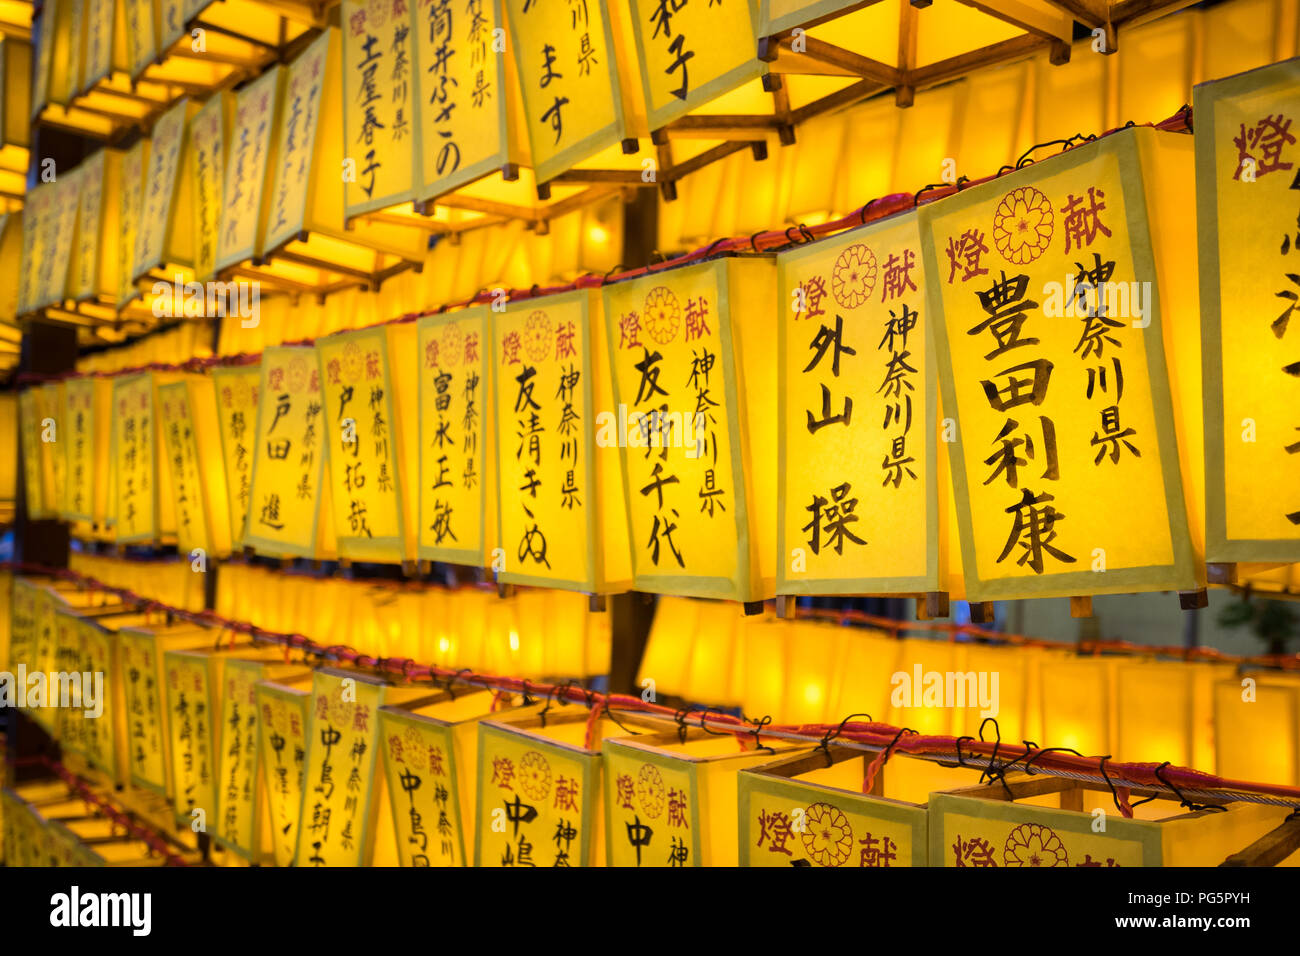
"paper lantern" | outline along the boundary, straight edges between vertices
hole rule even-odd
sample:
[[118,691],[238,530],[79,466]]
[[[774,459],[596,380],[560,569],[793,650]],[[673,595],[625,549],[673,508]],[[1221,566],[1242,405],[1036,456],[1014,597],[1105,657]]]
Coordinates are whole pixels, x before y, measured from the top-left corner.
[[[48,458],[52,482],[46,489],[46,494],[56,514],[62,514],[66,509],[67,473],[67,430],[66,385],[62,382],[52,382],[40,386],[43,397],[43,408],[48,418],[54,423],[55,428],[42,428],[42,451]],[[64,442],[57,441],[59,426],[64,428]],[[46,432],[49,438],[46,442]]]
[[111,421],[112,385],[108,379],[84,377],[66,381],[66,418],[63,422],[66,443],[67,471],[64,515],[68,520],[93,523],[102,528],[106,518],[107,488],[107,474],[112,428],[104,425]]
[[[384,801],[382,775],[375,776],[375,756],[381,744],[378,709],[388,700],[398,703],[418,697],[423,691],[390,686],[362,672],[325,668],[314,671],[305,781],[295,860],[297,866],[368,866],[374,853],[387,853],[391,841],[378,842],[375,830],[376,815]],[[356,787],[330,786],[331,781],[354,779]],[[345,694],[344,679],[353,681]]]
[[146,372],[113,378],[111,454],[116,466],[115,489],[115,539],[120,543],[152,542],[175,530],[175,507],[171,495],[163,490],[171,488],[171,462],[161,451],[164,438],[162,425],[158,411],[157,388],[176,380],[175,373]]
[[657,599],[654,616],[637,676],[638,686],[647,687],[647,681],[652,682],[656,693],[673,694],[685,694],[686,690],[692,647],[702,602],[664,595]]
[[[930,799],[929,865],[995,867],[1215,866],[1275,828],[1289,812],[1284,808],[1248,803],[1229,803],[1224,812],[1178,813],[1179,802],[1162,794],[1156,800],[1134,808],[1136,818],[1126,819],[1113,812],[1112,796],[1104,783],[1083,785],[1069,778],[1017,775],[1006,783],[1013,796],[1009,799],[1000,783],[937,794]],[[1021,798],[1058,798],[1061,809],[1030,804]],[[1096,832],[1094,808],[1104,808],[1108,814],[1105,832]]]
[[788,656],[791,650],[788,622],[757,617],[743,619],[740,623],[740,643],[744,648],[744,694],[741,701],[743,713],[755,715],[771,715],[782,723],[790,720],[786,706],[787,690]]
[[477,767],[478,723],[492,715],[492,693],[442,693],[415,700],[401,707],[380,708],[381,741],[397,856],[401,866],[466,866],[467,850],[474,846],[475,800],[474,777]]
[[216,397],[218,424],[228,500],[228,511],[232,548],[242,548],[246,520],[250,504],[252,464],[255,456],[254,433],[258,423],[261,370],[259,364],[215,368],[212,373],[212,382]]
[[[831,707],[835,702],[836,666],[844,657],[848,644],[857,637],[849,628],[811,622],[797,621],[789,625],[785,635],[788,649],[782,671],[786,685],[783,710],[770,713],[778,722],[799,724],[836,723],[848,714],[838,712]],[[753,644],[746,642],[747,660],[760,651]]]
[[587,3],[580,19],[569,20],[565,10],[534,7],[522,0],[504,0],[505,16],[512,37],[548,37],[547,44],[516,42],[510,45],[520,85],[532,165],[539,183],[546,183],[568,168],[597,156],[610,161],[628,132],[626,86],[619,74],[619,63],[630,63],[632,59],[619,55],[615,18],[622,12],[604,0]]
[[[590,612],[588,604],[580,594],[555,590],[542,590],[538,608],[543,626],[543,658],[540,672],[554,678],[585,677],[607,673],[609,668],[608,652],[602,658],[597,650],[589,653],[587,644],[596,642],[592,633],[597,627],[595,619],[610,616]],[[520,616],[526,620],[529,610],[526,604],[520,604]]]
[[737,750],[736,740],[729,735],[717,736],[695,731],[683,742],[676,731],[610,739],[604,742],[604,797],[607,829],[606,860],[610,867],[639,867],[736,866],[738,854],[735,821],[738,771],[772,760],[766,750]]
[[602,415],[600,443],[620,446],[636,589],[753,602],[773,595],[775,483],[770,469],[751,465],[770,460],[775,444],[775,384],[772,373],[774,264],[770,258],[729,258],[674,269],[604,286],[604,300],[616,414]]
[[[361,127],[352,108],[364,101],[363,90],[353,85],[357,72],[343,67],[352,32],[352,10],[343,10],[344,33],[328,28],[288,66],[280,89],[273,165],[269,172],[269,202],[264,206],[257,248],[257,275],[273,286],[280,284],[290,291],[313,286],[321,288],[338,279],[364,279],[373,287],[409,262],[421,260],[428,246],[423,230],[370,221],[352,222],[351,195],[379,169],[385,172],[400,163],[409,197],[412,179],[411,151],[418,138],[418,128],[411,125],[411,109],[394,104],[395,116],[386,111],[413,87],[412,59],[399,60],[398,48],[410,45],[407,36],[389,36],[383,49],[375,52],[375,65],[387,54],[392,63],[379,72],[385,82],[393,82],[392,96],[382,96],[383,107],[368,101],[364,112],[385,122],[380,137],[394,137],[372,163],[357,152]],[[383,17],[392,27],[415,14],[415,7],[407,16]],[[405,85],[392,76],[394,69],[409,72]],[[362,20],[371,12],[375,7],[361,11]]]
[[[562,866],[596,866],[605,859],[603,794],[601,782],[601,740],[626,733],[613,720],[601,719],[589,728],[587,714],[552,710],[544,719],[535,709],[521,709],[500,719],[480,721],[474,854],[475,867]],[[499,821],[505,823],[504,830],[493,825]],[[590,728],[590,747],[586,743]]]
[[1195,709],[1194,665],[1166,662],[1119,663],[1115,669],[1115,690],[1117,702],[1116,758],[1133,762],[1170,762],[1177,766],[1195,766],[1192,747]]
[[127,713],[124,706],[124,681],[127,673],[121,666],[117,635],[122,628],[149,626],[151,615],[111,610],[81,614],[65,610],[56,612],[56,630],[60,645],[57,662],[60,672],[80,675],[82,687],[79,704],[74,694],[74,706],[56,710],[55,727],[62,749],[82,755],[91,766],[105,774],[110,781],[120,785],[127,781]]
[[218,818],[212,832],[217,843],[251,864],[274,858],[273,823],[262,777],[273,772],[264,760],[285,759],[283,752],[264,752],[261,748],[263,736],[260,729],[261,710],[258,705],[257,688],[260,681],[286,682],[306,679],[307,673],[303,667],[260,659],[232,658],[225,662],[220,676],[218,752],[215,765]]
[[1183,472],[1195,419],[1194,384],[1179,372],[1187,351],[1172,343],[1195,334],[1184,327],[1195,313],[1195,288],[1184,276],[1192,234],[1180,198],[1191,185],[1191,143],[1186,137],[1130,128],[924,207],[920,214],[930,313],[934,316],[943,406],[956,431],[949,445],[967,595],[970,601],[1166,589],[1192,591],[1198,586],[1195,484]]
[[887,722],[900,727],[907,727],[923,734],[950,734],[957,706],[966,707],[980,692],[978,675],[966,674],[964,646],[953,642],[910,638],[901,643],[896,673],[890,676],[890,705]]
[[1299,289],[1294,278],[1300,238],[1293,234],[1298,205],[1293,174],[1279,151],[1289,135],[1282,120],[1300,105],[1296,89],[1300,60],[1293,59],[1195,88],[1196,130],[1196,174],[1203,351],[1207,560],[1217,563],[1300,560],[1300,497],[1295,493],[1300,472],[1300,445],[1295,444],[1296,376],[1300,375],[1300,354],[1294,333],[1286,335]]
[[164,627],[125,628],[118,634],[118,651],[124,677],[124,705],[128,716],[128,762],[130,783],[170,799],[175,790],[172,772],[172,742],[169,734],[170,710],[167,698],[164,656],[171,651],[210,646],[215,636],[210,632],[187,624]]
[[734,605],[722,602],[699,602],[695,630],[681,695],[691,700],[716,706],[735,705],[741,698],[744,688],[735,683],[738,628],[742,616]]
[[262,356],[257,421],[253,432],[254,450],[243,545],[271,555],[324,556],[331,550],[332,518],[324,467],[329,445],[325,443],[321,386],[315,352],[311,347],[279,347],[266,349]]
[[35,521],[51,516],[53,503],[46,504],[47,473],[48,483],[52,486],[52,460],[48,473],[46,466],[47,461],[41,442],[43,411],[43,397],[38,389],[28,389],[19,394],[20,437],[23,466],[23,474],[27,513]]
[[896,753],[877,771],[869,795],[862,792],[866,767],[879,752],[832,746],[828,755],[820,751],[778,758],[739,774],[740,862],[741,867],[799,866],[888,868],[927,865],[927,805],[930,792],[971,778],[969,771],[953,770]]
[[226,151],[220,236],[217,246],[215,268],[219,272],[250,258],[257,252],[263,200],[266,196],[271,166],[269,158],[277,125],[277,107],[284,68],[276,65],[242,88],[237,95],[230,148]]
[[1089,757],[1114,753],[1114,660],[1102,658],[1067,658],[1043,662],[1041,666],[1043,745],[1072,748]]
[[270,681],[260,681],[255,684],[255,695],[258,712],[262,767],[268,819],[271,824],[271,858],[276,866],[291,866],[294,859],[304,786],[305,764],[311,695],[309,682],[291,686]]
[[115,308],[120,312],[140,295],[134,283],[136,250],[141,221],[145,179],[147,172],[149,141],[142,139],[123,153],[120,165],[120,182],[116,197],[118,206],[116,231],[112,239],[111,250],[107,249],[103,252],[114,256],[116,264]]
[[28,673],[46,675],[42,684],[47,692],[45,701],[34,700],[29,690],[25,709],[33,720],[50,734],[55,734],[57,709],[46,706],[53,691],[51,674],[59,672],[59,646],[70,647],[70,638],[60,636],[60,619],[57,611],[63,608],[87,611],[110,603],[101,595],[51,586],[35,585],[18,601],[16,587],[16,622],[21,620],[12,639],[11,655],[20,668],[25,667]]
[[490,379],[488,362],[489,314],[487,307],[476,307],[445,314],[428,315],[419,319],[416,354],[419,365],[419,457],[418,461],[419,557],[423,560],[450,562],[484,568],[490,566],[496,541],[496,510],[489,503],[489,489],[495,488],[495,456],[489,452],[494,430],[489,419],[488,386]]
[[186,315],[183,297],[175,294],[182,289],[183,266],[193,275],[195,234],[192,178],[186,175],[192,164],[188,123],[198,108],[187,99],[181,99],[157,120],[151,137],[130,279],[136,282],[160,269],[165,280],[153,284],[151,301],[155,314]]
[[1260,673],[1247,678],[1224,680],[1215,684],[1213,690],[1216,749],[1216,773],[1224,778],[1292,785],[1300,781],[1300,688],[1294,683]]
[[[316,348],[325,436],[328,442],[330,489],[340,556],[354,561],[415,562],[417,549],[419,425],[414,363],[401,360],[417,346],[415,325],[401,322],[352,332],[339,332],[318,341]],[[265,399],[274,394],[263,388]]]
[[601,595],[624,590],[631,578],[617,451],[597,436],[599,411],[614,407],[605,370],[604,337],[607,333],[599,296],[589,290],[576,291],[513,302],[491,316],[492,391],[499,537],[503,554],[497,582],[554,587]]
[[[504,21],[500,0],[476,0],[465,7],[468,29],[455,31],[456,17],[444,19],[437,4],[411,12],[416,63],[431,65],[432,69],[422,69],[414,85],[420,142],[417,152],[415,200],[420,203],[466,186],[465,196],[502,199],[516,183],[531,194],[532,184],[523,182],[518,167],[524,153],[515,121],[519,108],[520,88],[513,68],[507,68],[504,42],[497,42]],[[452,57],[439,56],[444,43],[464,39],[466,44],[455,49],[463,55]]]
[[164,438],[163,449],[171,464],[173,505],[176,518],[178,551],[193,558],[195,548],[212,557],[226,557],[231,553],[229,500],[220,442],[216,397],[207,377],[188,374],[183,380],[160,387],[158,405]]
[[925,593],[945,590],[946,556],[940,533],[941,471],[937,451],[937,393],[924,292],[928,275],[923,272],[916,216],[909,214],[781,253],[778,257],[781,308],[779,324],[780,412],[778,593]]
[[854,629],[842,647],[843,656],[834,667],[835,682],[830,710],[833,718],[838,720],[854,713],[864,713],[883,721],[889,711],[893,675],[899,671],[898,660],[902,642],[864,629]]

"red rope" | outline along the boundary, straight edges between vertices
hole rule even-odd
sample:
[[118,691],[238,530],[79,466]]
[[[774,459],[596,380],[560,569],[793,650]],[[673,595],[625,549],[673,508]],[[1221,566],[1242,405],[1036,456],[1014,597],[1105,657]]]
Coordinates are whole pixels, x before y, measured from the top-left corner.
[[[881,750],[899,751],[918,756],[968,756],[1019,762],[1032,758],[1036,768],[1080,775],[1101,785],[1115,777],[1140,787],[1168,791],[1171,784],[1179,789],[1231,791],[1282,798],[1300,804],[1300,787],[1235,780],[1169,764],[1108,762],[1108,758],[1078,756],[1058,750],[948,736],[902,733],[901,729],[881,722],[846,722],[841,725],[765,725],[761,732],[800,736],[812,744],[827,739],[828,734]],[[598,712],[611,708],[630,715],[645,714],[689,722],[694,715],[702,728],[705,721],[731,728],[727,731],[741,737],[756,733],[752,725],[741,717],[705,709],[682,711],[624,694],[600,694],[572,684],[547,685],[520,678],[453,669],[399,659],[372,657],[340,644],[326,647],[301,634],[271,632],[246,622],[230,621],[211,611],[196,612],[169,606],[72,571],[0,563],[0,568],[10,567],[74,581],[82,587],[117,595],[128,603],[142,605],[207,627],[229,627],[260,641],[299,647],[309,654],[333,659],[415,683],[422,679],[441,684],[453,680],[513,694],[584,704]]]

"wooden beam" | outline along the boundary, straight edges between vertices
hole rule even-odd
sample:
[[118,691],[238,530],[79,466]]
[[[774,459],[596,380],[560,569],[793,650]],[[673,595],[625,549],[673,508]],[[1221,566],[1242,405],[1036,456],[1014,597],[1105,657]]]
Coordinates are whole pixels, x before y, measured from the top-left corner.
[[1109,16],[1109,5],[1107,0],[1046,0],[1046,2],[1066,13],[1076,20],[1091,28],[1103,26],[1107,23]]
[[1300,848],[1300,816],[1289,816],[1277,827],[1242,850],[1229,856],[1220,866],[1225,867],[1269,867],[1276,866]]
[[1026,58],[1042,50],[1048,44],[1043,39],[1030,33],[949,58],[912,70],[907,79],[916,88],[937,84],[961,77],[977,69],[1019,58]]
[[898,0],[901,11],[900,15],[898,57],[898,72],[900,77],[895,93],[896,105],[901,108],[907,108],[913,104],[916,85],[911,77],[917,61],[918,10],[906,0]]

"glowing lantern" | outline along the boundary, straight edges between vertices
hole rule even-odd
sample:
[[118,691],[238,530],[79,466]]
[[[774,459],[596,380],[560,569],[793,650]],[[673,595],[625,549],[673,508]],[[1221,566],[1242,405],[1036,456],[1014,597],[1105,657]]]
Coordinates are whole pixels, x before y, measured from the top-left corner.
[[315,351],[312,347],[275,347],[263,351],[257,420],[253,433],[255,443],[245,526],[242,537],[243,547],[278,556],[328,556],[333,549],[333,528],[324,466],[328,450],[320,420],[320,383]]
[[[786,632],[788,648],[784,673],[786,682],[785,705],[783,710],[772,714],[775,719],[789,724],[835,722],[845,716],[832,710],[832,686],[836,676],[835,666],[844,656],[847,646],[855,637],[849,628],[810,622],[793,622]],[[749,645],[745,653],[752,654],[758,649]]]
[[159,405],[166,454],[172,464],[172,490],[179,552],[194,557],[194,549],[200,549],[204,555],[223,557],[230,554],[228,494],[225,484],[226,474],[222,463],[215,395],[206,376],[188,375],[182,380],[159,388]]
[[1195,699],[1195,665],[1167,662],[1120,663],[1115,669],[1115,689],[1117,704],[1116,740],[1116,757],[1125,761],[1146,762],[1169,761],[1178,766],[1194,766],[1192,749]]
[[[1196,289],[1182,275],[1194,233],[1182,195],[1191,187],[1191,144],[1188,137],[1130,128],[923,207],[920,220],[944,411],[955,423],[955,441],[949,444],[967,596],[971,601],[1169,589],[1190,592],[1205,584],[1199,564],[1196,486],[1190,467],[1199,385],[1186,374],[1190,357],[1184,325],[1196,315]],[[1003,338],[993,312],[1015,322],[1016,342]],[[1024,455],[1031,441],[1036,454],[1028,466]]]
[[[214,636],[212,632],[189,625],[163,627],[125,627],[118,633],[118,651],[123,674],[129,675],[124,687],[124,709],[132,715],[128,753],[130,783],[170,798],[175,791],[171,755],[172,743],[168,728],[171,717],[165,690],[164,656],[171,651],[211,646]],[[137,679],[129,679],[132,673],[139,675]]]
[[211,832],[218,843],[243,859],[256,863],[273,858],[273,823],[262,783],[262,777],[276,772],[270,761],[279,760],[282,767],[293,756],[273,749],[259,750],[262,713],[258,706],[257,686],[260,681],[290,681],[306,677],[304,669],[298,666],[240,657],[227,660],[220,672],[218,756],[216,770],[218,821]]
[[107,474],[112,428],[104,425],[111,420],[112,384],[105,378],[83,377],[66,381],[66,402],[67,416],[63,423],[66,434],[67,476],[64,515],[69,520],[92,523],[102,528],[106,519],[107,483],[104,479]]
[[929,841],[931,866],[1060,867],[1099,866],[1214,866],[1275,828],[1287,814],[1287,809],[1250,803],[1229,803],[1224,812],[1179,812],[1178,800],[1160,793],[1155,800],[1135,807],[1133,820],[1109,813],[1104,832],[1096,830],[1094,807],[1112,808],[1112,795],[1103,782],[1082,784],[1069,778],[1015,775],[1007,780],[1011,798],[1000,783],[935,794],[930,801]]
[[259,410],[258,402],[261,374],[260,364],[215,368],[212,373],[212,383],[216,398],[217,425],[221,444],[221,459],[223,464],[228,501],[229,533],[233,549],[242,548],[251,492],[251,477],[254,453],[249,436],[257,426]]
[[[416,346],[416,327],[410,323],[398,323],[357,331],[336,333],[316,342],[325,438],[328,444],[329,476],[340,557],[353,560],[415,563],[417,547],[419,426],[414,363],[404,359]],[[263,389],[264,400],[274,394]]]
[[734,681],[738,625],[742,616],[736,607],[730,603],[701,601],[682,695],[694,701],[717,705],[738,704],[741,695],[733,693],[733,689],[741,690]]
[[173,373],[146,372],[113,378],[112,394],[112,457],[116,467],[115,488],[115,538],[120,543],[151,542],[175,531],[175,511],[172,496],[162,491],[171,487],[171,464],[166,454],[160,452],[164,437],[157,401],[157,388],[176,379]]
[[[365,752],[350,758],[349,774],[355,769],[356,787],[334,787],[331,793],[313,799],[339,824],[324,835],[299,824],[295,865],[352,866],[370,865],[373,856],[380,864],[391,850],[392,842],[376,840],[375,820],[383,801],[383,776],[375,774],[375,758],[381,742],[378,710],[389,700],[398,703],[415,699],[427,690],[393,687],[360,671],[321,668],[313,672],[312,705],[305,768],[304,794],[312,793],[328,777],[334,736],[365,743]],[[344,679],[354,680],[345,694]]]
[[1293,682],[1262,675],[1253,675],[1253,680],[1225,680],[1214,684],[1214,703],[1217,774],[1226,778],[1291,785],[1300,782],[1300,688]]
[[[507,560],[497,582],[555,587],[599,595],[624,590],[631,577],[622,484],[618,469],[618,450],[596,434],[599,410],[614,407],[608,376],[604,374],[606,328],[598,294],[582,288],[572,292],[510,302],[504,312],[492,312],[490,348],[495,429],[496,479],[499,535]],[[543,431],[554,439],[543,455]]]
[[786,251],[778,255],[779,289],[780,440],[778,553],[795,557],[777,564],[779,594],[945,592],[946,553],[940,546],[941,469],[937,445],[936,385],[924,298],[927,275],[922,269],[917,218],[909,214]]
[[634,586],[639,590],[754,602],[774,595],[776,478],[771,469],[750,466],[770,459],[775,448],[774,314],[775,264],[770,258],[727,258],[666,270],[604,286],[604,306],[609,326],[609,359],[613,372],[613,405],[620,414],[602,415],[601,444],[620,446],[631,539]]
[[737,752],[737,741],[729,735],[716,736],[696,730],[683,742],[675,731],[612,739],[604,742],[604,796],[607,829],[606,858],[609,867],[736,866],[738,855],[736,823],[737,772],[771,760],[772,754],[763,750]]
[[387,786],[391,801],[391,822],[398,860],[402,866],[466,866],[467,851],[475,845],[475,776],[478,756],[479,722],[492,716],[493,694],[477,693],[442,693],[414,700],[401,707],[387,706],[380,709],[380,732]]
[[1089,756],[1094,756],[1114,753],[1113,734],[1115,723],[1113,712],[1115,662],[1109,658],[1065,658],[1042,662],[1041,668],[1042,698],[1042,734],[1047,746],[1067,747]]
[[[359,114],[356,81],[364,71],[345,69],[340,57],[350,57],[353,33],[347,8],[343,13],[344,35],[328,28],[288,66],[279,96],[275,161],[270,173],[270,198],[259,234],[257,258],[261,274],[273,285],[280,279],[316,286],[319,274],[368,279],[372,286],[407,262],[422,261],[428,238],[422,230],[363,220],[352,222],[354,198],[375,177],[382,179],[398,167],[410,200],[413,150],[418,140],[418,128],[409,127],[413,108],[403,111],[397,96],[408,88],[394,80],[392,92]],[[385,131],[376,135],[393,138],[382,151],[366,150],[358,135],[362,115],[384,114],[391,104],[396,113],[384,119]],[[385,17],[395,29],[402,17]]]
[[133,281],[135,274],[135,258],[141,221],[149,142],[143,138],[121,156],[119,186],[116,197],[118,206],[115,232],[108,247],[100,254],[113,256],[116,266],[113,272],[116,282],[113,305],[120,312],[140,294]]
[[890,677],[890,706],[887,722],[900,727],[908,727],[922,734],[947,734],[952,732],[955,706],[966,706],[979,693],[978,680],[968,681],[964,665],[965,646],[951,642],[910,638],[901,643],[896,673]]
[[292,685],[268,681],[258,681],[255,690],[268,821],[271,825],[271,858],[276,866],[291,867],[295,856],[305,770],[303,761],[307,748],[306,734],[309,723],[310,681],[305,681]]
[[190,297],[184,287],[181,267],[188,268],[192,276],[195,256],[194,230],[193,181],[187,174],[191,166],[188,123],[198,108],[186,99],[182,99],[158,119],[151,138],[131,278],[136,282],[160,269],[165,279],[153,285],[152,306],[154,314],[186,316],[185,299]]
[[45,408],[46,394],[42,388],[24,390],[19,396],[20,437],[23,460],[24,484],[28,514],[34,519],[53,517],[56,506],[54,498],[54,452],[49,442],[44,441],[43,436],[48,434],[48,427],[45,423],[49,416]]
[[[602,739],[627,733],[614,721],[603,718],[590,725],[587,713],[552,709],[544,718],[535,708],[523,708],[499,719],[479,722],[474,865],[480,867],[539,865],[594,866],[604,862],[605,818],[600,780]],[[491,824],[503,806],[509,826],[502,831]]]
[[697,624],[702,602],[685,598],[662,596],[657,600],[654,617],[637,677],[639,686],[646,686],[651,681],[658,693],[673,694],[685,694],[688,670],[691,659],[691,645],[697,630]]
[[[585,29],[577,31],[559,8],[549,11],[531,6],[522,0],[504,0],[506,20],[514,37],[547,36],[554,42],[546,45],[517,43],[511,45],[520,86],[532,166],[539,183],[545,183],[570,167],[597,156],[604,164],[612,164],[627,133],[627,85],[618,72],[620,64],[630,64],[633,59],[618,52],[614,19],[620,12],[615,4],[595,0],[584,9]],[[579,64],[568,73],[555,64]],[[535,80],[555,74],[539,86]]]
[[[543,598],[538,609],[543,616],[544,634],[542,673],[555,678],[584,677],[608,672],[609,656],[601,658],[598,653],[588,653],[588,644],[593,642],[598,618],[609,618],[608,614],[591,613],[581,594],[550,589],[540,592]],[[526,604],[520,604],[521,619],[527,619],[528,611]]]
[[826,867],[879,867],[924,866],[928,855],[926,803],[932,790],[950,787],[970,778],[969,771],[953,770],[896,753],[877,771],[869,793],[862,793],[867,767],[879,753],[832,745],[828,755],[820,751],[781,758],[739,773],[740,865],[744,867],[804,865]]
[[742,701],[744,714],[771,715],[781,722],[793,721],[786,706],[787,692],[788,656],[791,650],[789,635],[790,624],[784,621],[759,618],[744,618],[740,624],[740,641],[745,650],[745,689]]
[[1207,560],[1214,563],[1300,561],[1300,497],[1295,492],[1300,477],[1293,442],[1300,357],[1294,336],[1285,336],[1297,293],[1294,225],[1298,208],[1289,163],[1279,163],[1268,146],[1284,115],[1293,115],[1300,104],[1297,88],[1300,62],[1293,59],[1195,88],[1197,217],[1199,222],[1204,397]]
[[488,489],[495,486],[495,456],[489,453],[490,438],[494,433],[487,403],[489,322],[488,306],[422,317],[419,321],[416,354],[419,365],[419,406],[407,414],[418,418],[420,434],[418,463],[419,559],[488,567],[497,518],[494,507],[489,506]]
[[[148,626],[150,616],[130,611],[81,616],[61,613],[70,643],[68,661],[61,662],[60,671],[80,673],[83,679],[82,700],[84,708],[73,707],[58,713],[65,722],[60,731],[62,746],[84,756],[91,766],[101,771],[115,784],[124,784],[128,779],[126,746],[128,715],[124,707],[124,686],[128,674],[121,664],[117,634],[122,628]],[[93,691],[96,696],[92,707],[91,690],[84,686],[85,675],[102,675]]]

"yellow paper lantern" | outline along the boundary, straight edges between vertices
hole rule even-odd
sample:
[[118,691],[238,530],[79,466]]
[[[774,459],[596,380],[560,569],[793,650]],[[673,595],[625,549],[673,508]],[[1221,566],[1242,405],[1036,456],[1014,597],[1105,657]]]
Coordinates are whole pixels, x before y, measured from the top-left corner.
[[635,588],[752,603],[774,595],[776,476],[753,463],[770,460],[776,443],[774,369],[770,354],[774,343],[776,269],[772,259],[743,257],[714,260],[605,285],[604,308],[609,324],[609,359],[613,374],[613,412],[601,416],[602,444],[617,444],[624,475]]
[[695,730],[683,742],[676,732],[644,734],[606,740],[602,747],[604,762],[604,798],[607,831],[606,860],[610,867],[735,866],[739,857],[735,824],[738,772],[773,759],[767,750],[740,750],[731,735],[715,736]]
[[491,717],[494,695],[480,692],[434,694],[399,707],[387,706],[380,709],[381,737],[397,861],[403,866],[465,866],[475,844],[475,788],[480,722]]

